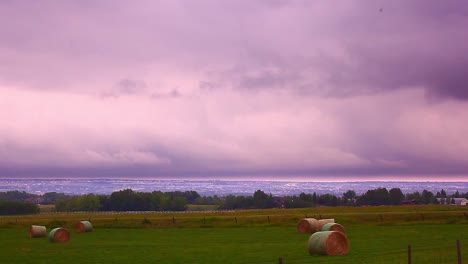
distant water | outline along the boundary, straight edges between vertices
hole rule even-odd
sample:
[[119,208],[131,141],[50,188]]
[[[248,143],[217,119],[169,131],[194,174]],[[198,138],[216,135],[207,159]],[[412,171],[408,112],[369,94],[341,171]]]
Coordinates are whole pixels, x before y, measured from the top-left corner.
[[160,191],[164,192],[171,191],[187,191],[192,190],[197,191],[200,195],[211,196],[215,195],[222,196],[230,194],[239,195],[252,195],[257,189],[276,196],[295,195],[302,193],[311,193],[315,192],[321,194],[328,193],[337,195],[341,195],[348,190],[354,190],[357,194],[361,194],[368,190],[383,187],[388,189],[396,187],[401,189],[405,193],[427,190],[435,193],[443,189],[449,194],[456,192],[457,190],[461,193],[468,192],[468,182],[409,182],[387,181],[365,181],[343,182],[315,182],[293,181],[257,181],[235,180],[172,180],[150,179],[146,178],[142,179],[70,179],[20,179],[16,178],[14,179],[0,179],[0,192],[16,190],[23,191],[30,193],[42,194],[48,192],[60,192],[79,195],[92,193],[97,194],[109,194],[115,191],[126,189],[131,189],[135,191],[145,192]]

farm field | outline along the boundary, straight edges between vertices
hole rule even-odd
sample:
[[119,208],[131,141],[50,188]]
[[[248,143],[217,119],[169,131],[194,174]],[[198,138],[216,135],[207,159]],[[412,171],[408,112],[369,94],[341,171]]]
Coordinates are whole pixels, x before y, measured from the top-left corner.
[[[167,213],[105,214],[101,213],[59,214],[54,213],[17,217],[0,217],[0,250],[3,263],[199,263],[277,263],[280,256],[284,263],[406,263],[408,243],[412,246],[413,263],[457,263],[456,240],[460,240],[463,260],[468,261],[468,222],[465,216],[466,208],[462,207],[386,207],[334,208],[316,208],[285,210],[252,210],[229,212],[185,213]],[[350,243],[349,255],[343,256],[310,256],[307,251],[308,234],[301,234],[296,231],[297,220],[306,215],[310,217],[332,217],[345,226]],[[45,238],[27,238],[27,226],[34,222],[46,225],[49,229],[57,224],[68,227],[71,232],[71,240],[65,244],[51,243]],[[95,229],[88,233],[75,233],[72,228],[73,222],[89,218],[95,223]]]
[[171,263],[278,263],[278,258],[282,257],[284,263],[406,263],[407,245],[411,242],[413,254],[413,263],[457,263],[455,240],[460,239],[464,259],[468,258],[467,225],[423,225],[387,226],[364,226],[347,229],[350,242],[350,253],[345,256],[310,256],[307,251],[307,242],[309,235],[297,233],[294,227],[213,228],[142,229],[98,229],[88,233],[71,233],[71,239],[67,244],[51,243],[45,238],[29,239],[24,229],[1,229],[0,236],[3,263]]

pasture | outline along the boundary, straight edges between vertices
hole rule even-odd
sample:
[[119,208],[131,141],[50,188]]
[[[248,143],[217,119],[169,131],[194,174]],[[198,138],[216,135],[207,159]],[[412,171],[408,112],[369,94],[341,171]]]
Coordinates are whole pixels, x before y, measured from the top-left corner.
[[[468,231],[467,208],[451,206],[407,207],[314,208],[287,210],[253,210],[226,212],[158,213],[128,213],[118,214],[96,213],[66,214],[51,213],[18,217],[12,216],[0,218],[0,250],[2,254],[2,263],[201,263],[278,263],[279,256],[286,263],[406,263],[408,243],[412,246],[413,263],[457,263],[456,240],[460,240],[463,260],[468,262]],[[310,256],[307,251],[308,234],[301,234],[296,231],[297,221],[304,216],[313,217],[331,217],[345,226],[350,243],[349,255],[344,256]],[[47,225],[49,231],[54,225],[62,225],[68,227],[71,233],[71,239],[67,244],[51,243],[45,238],[28,239],[27,228],[31,223]],[[75,233],[72,228],[75,221],[91,219],[95,227],[94,232],[84,233]]]

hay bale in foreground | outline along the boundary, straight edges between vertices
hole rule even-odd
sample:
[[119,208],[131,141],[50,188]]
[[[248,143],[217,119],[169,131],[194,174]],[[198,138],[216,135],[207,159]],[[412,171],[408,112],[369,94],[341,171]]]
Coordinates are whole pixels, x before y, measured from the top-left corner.
[[322,228],[325,224],[330,223],[335,223],[335,220],[333,219],[320,219],[319,221],[318,219],[319,226],[319,230],[316,231],[318,231],[322,230]]
[[63,228],[59,227],[61,228],[56,228],[52,230],[49,234],[49,241],[52,242],[57,242],[64,243],[69,241],[70,239],[70,235],[69,231],[65,228]]
[[347,237],[343,233],[335,231],[321,231],[315,233],[310,236],[308,243],[308,248],[309,254],[334,255],[344,255],[348,253],[349,249],[349,243]]
[[29,237],[32,238],[42,237],[46,237],[47,235],[46,227],[45,226],[31,225],[31,227],[29,229]]
[[322,231],[334,231],[343,232],[341,233],[346,234],[345,230],[343,226],[337,223],[327,223],[322,227]]
[[300,220],[297,225],[297,229],[299,233],[313,233],[321,230],[319,221],[314,218],[304,218]]
[[87,221],[81,221],[77,223],[74,228],[76,230],[74,231],[80,233],[85,232],[91,232],[93,228],[91,222]]

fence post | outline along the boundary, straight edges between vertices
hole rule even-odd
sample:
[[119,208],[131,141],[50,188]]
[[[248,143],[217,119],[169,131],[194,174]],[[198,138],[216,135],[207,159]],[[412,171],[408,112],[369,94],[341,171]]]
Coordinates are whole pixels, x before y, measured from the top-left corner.
[[271,217],[267,216],[268,220],[268,223],[270,223],[270,218]]
[[235,217],[235,221],[237,224],[237,217]]
[[174,225],[175,223],[175,218],[173,216],[172,221]]
[[457,248],[457,252],[458,264],[462,264],[461,249],[460,244],[460,240],[457,240],[456,242]]
[[283,260],[282,257],[279,257],[278,263],[281,264],[283,264]]
[[411,246],[409,243],[408,248],[408,264],[411,264]]

